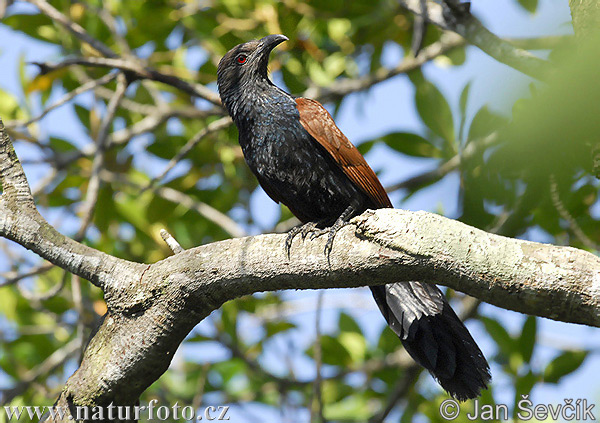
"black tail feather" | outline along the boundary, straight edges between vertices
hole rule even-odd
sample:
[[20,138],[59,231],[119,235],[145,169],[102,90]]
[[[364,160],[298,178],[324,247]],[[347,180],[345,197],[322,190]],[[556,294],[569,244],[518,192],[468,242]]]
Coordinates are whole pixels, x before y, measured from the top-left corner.
[[371,287],[376,302],[391,328],[400,338],[407,352],[421,365],[426,368],[447,392],[460,401],[479,396],[481,390],[486,388],[491,378],[489,366],[481,351],[464,325],[452,309],[440,290],[435,285],[416,282],[407,282]]

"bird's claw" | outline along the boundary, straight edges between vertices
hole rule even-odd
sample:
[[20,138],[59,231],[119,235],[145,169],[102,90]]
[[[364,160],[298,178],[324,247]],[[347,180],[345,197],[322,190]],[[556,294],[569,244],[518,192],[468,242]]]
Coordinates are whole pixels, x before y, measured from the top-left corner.
[[328,232],[328,238],[324,249],[324,253],[328,261],[333,247],[333,243],[337,232],[345,226],[350,223],[346,221],[338,220],[329,228],[323,231]]
[[289,231],[286,239],[285,246],[288,258],[290,257],[290,252],[293,240],[299,233],[304,241],[308,235],[310,235],[309,239],[311,240],[328,232],[327,230],[319,229],[317,222],[309,222],[304,224],[296,226]]
[[301,234],[303,241],[310,233],[310,241],[324,234],[328,234],[328,238],[324,249],[324,253],[328,261],[332,249],[335,236],[340,229],[349,224],[348,220],[354,213],[354,208],[350,205],[337,219],[331,227],[323,229],[318,228],[325,222],[309,222],[295,227],[290,230],[286,239],[285,246],[288,258],[290,258],[290,252],[293,240],[298,234]]

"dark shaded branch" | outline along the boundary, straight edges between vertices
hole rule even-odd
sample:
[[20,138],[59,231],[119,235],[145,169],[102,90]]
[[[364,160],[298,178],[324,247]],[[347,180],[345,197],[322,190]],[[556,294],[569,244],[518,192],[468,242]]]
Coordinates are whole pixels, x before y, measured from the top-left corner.
[[202,98],[218,106],[221,105],[220,97],[214,92],[200,84],[194,84],[183,80],[173,75],[167,75],[138,62],[140,61],[127,58],[119,58],[73,57],[54,64],[31,62],[40,68],[41,73],[47,73],[56,70],[75,65],[79,65],[91,67],[95,67],[112,68],[127,72],[136,78],[143,79],[147,79],[164,83],[190,95]]

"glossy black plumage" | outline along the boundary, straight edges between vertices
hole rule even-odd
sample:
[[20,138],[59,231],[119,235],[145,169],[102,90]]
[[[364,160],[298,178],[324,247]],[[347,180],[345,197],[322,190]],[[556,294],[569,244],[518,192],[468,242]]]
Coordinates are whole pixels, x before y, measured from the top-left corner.
[[[314,222],[322,227],[334,224],[345,211],[350,213],[347,218],[360,214],[367,209],[391,207],[391,203],[375,174],[358,151],[339,130],[326,110],[317,101],[300,98],[294,98],[276,86],[268,79],[267,70],[269,53],[276,45],[288,39],[281,35],[270,35],[260,40],[256,40],[236,46],[223,57],[218,66],[218,83],[221,100],[239,129],[239,141],[248,165],[265,191],[274,201],[284,203],[303,223]],[[476,397],[490,380],[489,367],[484,357],[469,333],[436,286],[417,282],[371,287],[374,297],[389,325],[400,338],[409,354],[430,372],[450,394],[461,400]]]

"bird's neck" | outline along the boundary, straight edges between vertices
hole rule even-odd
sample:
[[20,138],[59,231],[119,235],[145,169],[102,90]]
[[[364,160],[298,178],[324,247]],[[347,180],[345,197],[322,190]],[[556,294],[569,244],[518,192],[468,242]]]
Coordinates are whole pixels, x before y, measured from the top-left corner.
[[295,103],[293,98],[287,93],[276,86],[268,79],[266,79],[244,84],[240,84],[235,90],[222,96],[226,107],[239,130],[247,129],[263,118],[269,115],[282,112],[282,105]]

